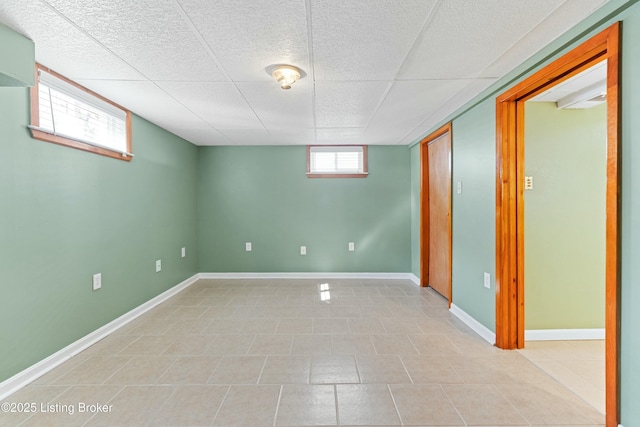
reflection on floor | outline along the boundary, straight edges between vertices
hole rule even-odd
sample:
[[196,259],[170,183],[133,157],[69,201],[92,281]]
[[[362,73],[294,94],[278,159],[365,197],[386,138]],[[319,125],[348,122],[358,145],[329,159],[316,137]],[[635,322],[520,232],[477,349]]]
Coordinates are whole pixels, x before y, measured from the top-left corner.
[[605,413],[605,345],[604,340],[595,340],[591,341],[529,341],[525,343],[525,349],[518,351],[524,356],[560,383],[571,390],[600,412]]
[[449,313],[447,301],[429,289],[422,289],[405,280],[201,280],[9,397],[1,407],[34,408],[30,411],[0,412],[0,426],[124,426],[238,426],[242,427],[315,426],[437,426],[604,425],[603,416],[516,351],[503,351],[491,346]]

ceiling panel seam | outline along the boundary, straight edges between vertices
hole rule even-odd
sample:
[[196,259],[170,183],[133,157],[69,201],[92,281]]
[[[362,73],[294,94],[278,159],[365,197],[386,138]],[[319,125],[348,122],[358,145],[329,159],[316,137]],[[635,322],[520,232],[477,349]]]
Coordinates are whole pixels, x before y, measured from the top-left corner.
[[[316,129],[316,95],[315,74],[314,53],[313,49],[312,16],[311,0],[305,0],[305,7],[307,26],[307,42],[308,48],[309,68],[308,76],[311,80],[312,87],[311,106],[313,126]],[[314,131],[314,142],[317,142],[317,130]]]

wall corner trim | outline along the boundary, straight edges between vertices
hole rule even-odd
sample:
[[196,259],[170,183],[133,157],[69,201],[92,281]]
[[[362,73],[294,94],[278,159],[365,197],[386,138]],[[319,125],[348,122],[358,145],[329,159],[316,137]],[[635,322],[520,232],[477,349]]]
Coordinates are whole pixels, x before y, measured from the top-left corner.
[[0,383],[0,402],[12,394],[94,344],[176,294],[194,283],[200,278],[198,273],[153,298],[67,346],[55,353],[8,379]]
[[410,280],[415,284],[419,286],[420,286],[420,278],[414,274],[412,272],[410,275]]
[[605,340],[605,331],[604,327],[599,329],[557,329],[535,330],[525,330],[525,341],[541,341],[570,340]]
[[452,303],[450,308],[450,312],[460,320],[468,326],[481,337],[488,342],[493,345],[495,345],[495,333],[483,325],[467,313],[457,306]]

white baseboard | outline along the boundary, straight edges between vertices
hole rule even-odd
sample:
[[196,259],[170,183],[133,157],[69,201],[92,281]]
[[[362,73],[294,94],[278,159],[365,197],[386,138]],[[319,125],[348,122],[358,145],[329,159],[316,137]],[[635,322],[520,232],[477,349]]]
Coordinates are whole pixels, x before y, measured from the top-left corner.
[[410,280],[415,284],[419,286],[421,285],[420,280],[420,278],[414,274],[411,273],[410,276]]
[[198,278],[205,279],[298,279],[392,279],[409,280],[414,281],[411,273],[368,273],[364,272],[350,273],[346,272],[342,273],[304,272],[281,272],[267,273],[245,272],[226,272],[222,273],[200,273]]
[[471,316],[456,305],[452,303],[450,308],[450,312],[468,326],[475,332],[488,342],[493,345],[495,344],[495,333],[483,325]]
[[558,329],[536,330],[525,330],[525,341],[544,341],[567,340],[601,340],[605,339],[605,328],[600,329]]
[[112,333],[194,283],[198,280],[200,275],[196,274],[148,301],[74,342],[64,348],[6,380],[0,383],[0,401],[4,399],[20,389],[69,359]]

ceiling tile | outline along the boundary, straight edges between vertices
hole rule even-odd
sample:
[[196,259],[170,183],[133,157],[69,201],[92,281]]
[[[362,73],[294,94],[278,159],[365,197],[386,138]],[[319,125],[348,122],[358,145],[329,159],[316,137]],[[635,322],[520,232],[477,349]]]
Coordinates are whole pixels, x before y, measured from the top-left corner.
[[313,36],[314,73],[318,80],[390,80],[395,76],[421,30],[435,2],[431,0],[372,1],[368,0],[311,0],[311,9]]
[[103,79],[116,79],[137,80],[144,79],[141,75],[115,55],[104,48],[52,10],[37,0],[3,0],[0,4],[0,20],[12,28],[34,41],[36,50],[36,61],[72,79],[80,78]]
[[566,1],[549,16],[520,40],[511,48],[490,65],[482,74],[484,76],[501,76],[506,74],[511,71],[534,54],[546,46],[562,34],[585,18],[595,10],[604,4],[608,0],[583,0],[579,1]]
[[103,95],[140,116],[164,128],[171,128],[173,123],[180,123],[180,127],[190,127],[198,129],[210,128],[210,125],[190,111],[153,83],[144,81],[115,81],[93,80],[78,80],[79,83],[96,92]]
[[290,90],[283,90],[275,81],[267,82],[257,82],[237,83],[238,88],[266,128],[273,129],[290,127],[295,128],[312,128],[314,124],[313,109],[313,83],[308,79],[302,79],[294,84]]
[[211,125],[219,129],[259,129],[263,126],[240,92],[233,83],[223,83],[207,82],[203,83],[183,82],[160,82],[159,85],[170,94]]
[[272,128],[269,132],[274,142],[279,145],[312,145],[316,143],[315,134],[315,129],[279,129],[273,130]]
[[457,80],[437,80],[403,81],[395,82],[380,107],[374,115],[370,125],[371,128],[389,128],[393,127],[402,128],[405,134],[410,131],[422,121],[424,117],[429,115],[438,109],[440,105],[448,100],[452,93],[457,93],[471,81],[467,79],[459,79]]
[[205,129],[183,128],[170,128],[169,131],[197,145],[203,146],[222,145],[229,145],[230,141],[221,133],[215,129],[211,128]]
[[253,0],[218,1],[202,0],[179,0],[184,10],[210,47],[221,64],[234,81],[268,81],[272,79],[264,68],[274,64],[292,64],[309,73],[309,61],[305,2],[298,0],[274,0],[267,2],[257,2]]
[[316,126],[325,128],[342,127],[365,127],[368,123],[389,86],[390,82],[323,82],[316,82]]
[[439,3],[434,19],[423,33],[405,63],[399,75],[399,79],[459,78],[483,76],[482,71],[557,8],[565,0],[473,0],[447,0]]
[[245,145],[277,145],[276,141],[266,129],[218,129],[232,144]]
[[366,144],[364,136],[364,128],[316,128],[316,144],[322,145],[341,144]]

